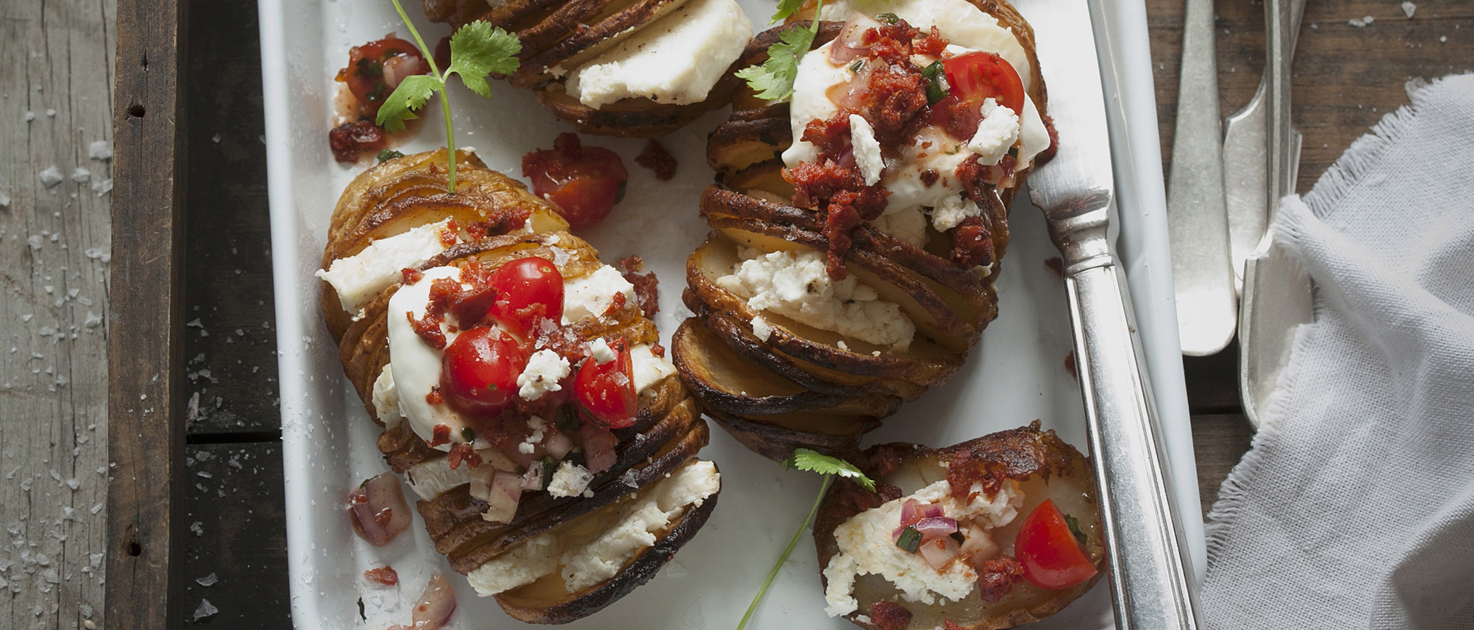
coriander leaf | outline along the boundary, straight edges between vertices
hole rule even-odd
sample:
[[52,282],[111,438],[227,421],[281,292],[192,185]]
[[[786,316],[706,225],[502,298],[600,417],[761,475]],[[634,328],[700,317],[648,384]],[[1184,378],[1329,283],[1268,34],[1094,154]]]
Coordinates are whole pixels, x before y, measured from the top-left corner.
[[[380,163],[393,159],[403,157],[403,153],[399,151],[390,149],[383,149],[377,156],[377,161]],[[470,430],[469,428],[464,430]]]
[[874,482],[855,466],[841,459],[821,454],[808,449],[798,448],[782,463],[785,467],[828,475],[837,475],[850,479],[869,490],[874,491],[875,487]]
[[882,13],[876,16],[876,20],[888,25],[893,25],[898,23],[900,19],[894,12],[887,12],[886,13]]
[[1078,521],[1075,517],[1068,515],[1063,515],[1069,529],[1081,546],[1084,547],[1087,545],[1087,536],[1081,529]]
[[774,23],[787,18],[797,12],[802,6],[804,0],[779,0],[775,14],[772,17],[771,22]]
[[444,73],[447,77],[453,73],[459,75],[466,86],[479,95],[490,98],[491,90],[486,78],[491,73],[504,75],[514,73],[520,65],[517,55],[521,52],[522,46],[518,38],[499,27],[493,27],[490,23],[478,20],[462,27],[454,33],[450,41],[451,63]]
[[773,101],[787,100],[793,94],[793,86],[797,75],[799,60],[808,52],[815,35],[811,29],[794,29],[783,33],[780,37],[780,42],[769,47],[769,58],[760,66],[751,66],[738,71],[735,75],[747,81],[750,87],[757,92],[757,98]]
[[404,79],[394,91],[385,99],[378,112],[376,124],[393,133],[403,130],[405,121],[417,118],[412,111],[422,107],[437,90],[443,89],[443,83],[437,78],[427,75],[412,75]]

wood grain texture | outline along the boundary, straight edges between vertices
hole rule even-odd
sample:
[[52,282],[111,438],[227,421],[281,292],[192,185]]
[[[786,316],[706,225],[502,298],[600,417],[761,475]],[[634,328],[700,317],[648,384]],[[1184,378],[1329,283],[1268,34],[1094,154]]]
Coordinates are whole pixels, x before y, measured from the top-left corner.
[[185,162],[179,35],[185,8],[168,0],[121,0],[117,14],[116,90],[114,104],[114,173],[120,184],[113,195],[112,222],[114,237],[109,349],[111,484],[109,494],[107,610],[109,627],[133,630],[166,628],[169,620],[179,618],[182,555],[179,549],[184,426],[182,318],[182,242],[184,227],[181,167]]
[[56,1],[0,3],[0,477],[0,524],[5,527],[0,558],[0,628],[75,628],[87,621],[102,623],[107,483],[107,369],[109,293],[110,194],[93,190],[111,178],[108,161],[89,159],[88,146],[95,141],[110,145],[114,6],[110,1]]
[[1217,498],[1222,482],[1248,449],[1254,433],[1243,413],[1194,415],[1191,419],[1202,514],[1206,517]]
[[[172,620],[172,628],[198,622],[217,627],[258,628],[286,628],[290,625],[283,473],[280,443],[257,443],[190,445],[184,461],[185,498],[182,519],[186,528],[183,540],[183,591],[180,618]],[[206,615],[211,607],[219,612]]]
[[280,424],[267,193],[258,22],[254,1],[190,0],[188,32],[205,34],[188,38],[187,137],[191,149],[186,185],[185,358],[186,397],[191,435],[215,434],[252,435],[269,440],[278,433]]

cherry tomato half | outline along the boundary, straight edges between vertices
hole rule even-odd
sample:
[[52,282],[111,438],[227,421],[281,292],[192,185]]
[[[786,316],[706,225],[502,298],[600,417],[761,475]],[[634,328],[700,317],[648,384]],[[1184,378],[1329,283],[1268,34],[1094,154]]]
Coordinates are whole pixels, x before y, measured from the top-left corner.
[[994,98],[997,103],[1020,115],[1025,102],[1025,91],[1020,77],[1012,65],[995,53],[971,52],[943,60],[943,67],[950,90],[949,94],[933,106],[933,124],[944,128],[955,137],[966,141],[974,134],[981,119],[981,107],[985,99]]
[[557,323],[561,321],[563,309],[564,281],[562,275],[551,262],[539,257],[528,257],[509,262],[496,270],[491,277],[491,285],[497,289],[496,298],[489,312],[502,323],[524,337],[530,337],[539,321],[545,317]]
[[442,396],[453,408],[464,413],[479,416],[495,415],[512,404],[517,391],[516,380],[525,368],[527,360],[526,352],[518,342],[497,328],[481,327],[463,331],[444,351],[441,381]]
[[1015,557],[1023,565],[1025,578],[1030,582],[1042,588],[1056,590],[1071,587],[1093,577],[1098,572],[1080,547],[1063,516],[1051,500],[1046,499],[1027,516],[1015,540]]
[[611,429],[619,429],[632,426],[636,420],[637,400],[632,375],[632,362],[624,339],[618,339],[608,345],[615,351],[615,359],[601,365],[592,355],[584,361],[575,379],[575,392],[579,403],[589,420],[598,426]]
[[348,65],[339,71],[337,79],[346,82],[348,87],[360,104],[360,114],[371,119],[376,116],[383,102],[407,76],[429,73],[429,65],[413,43],[393,36],[351,48]]
[[621,200],[628,175],[620,157],[612,151],[601,147],[582,147],[578,135],[564,132],[557,137],[552,150],[534,150],[522,158],[522,174],[531,180],[535,194],[556,204],[561,214],[575,230],[592,226],[608,216],[614,205]]

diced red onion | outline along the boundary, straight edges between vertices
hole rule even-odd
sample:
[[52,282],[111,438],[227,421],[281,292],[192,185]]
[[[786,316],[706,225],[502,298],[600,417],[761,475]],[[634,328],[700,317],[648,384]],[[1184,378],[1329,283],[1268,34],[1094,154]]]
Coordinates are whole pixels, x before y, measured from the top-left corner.
[[922,534],[924,543],[943,537],[947,537],[959,530],[955,519],[943,517],[927,517],[922,519],[913,526]]
[[368,480],[349,494],[350,515],[355,531],[365,540],[376,546],[386,545],[410,525],[412,518],[409,508],[404,498],[400,481],[393,473],[386,472]]
[[597,474],[612,467],[617,461],[617,455],[615,451],[618,441],[610,430],[596,427],[591,423],[585,423],[581,428],[581,434],[585,459],[588,470],[592,473]]
[[524,453],[517,447],[510,448],[505,451],[506,456],[517,464],[519,470],[531,466],[547,454],[546,449],[540,444],[534,446],[531,453]]
[[521,478],[521,483],[520,488],[524,491],[538,491],[543,489],[545,481],[543,478],[544,466],[539,462],[530,466]]
[[952,560],[958,556],[959,546],[957,542],[949,536],[945,536],[932,541],[923,543],[918,551],[932,568],[939,570],[944,569]]
[[903,529],[906,525],[911,525],[921,520],[923,516],[920,502],[915,499],[907,499],[902,505],[900,517],[900,523]]
[[866,43],[865,34],[872,29],[882,27],[881,23],[869,17],[857,12],[843,26],[840,33],[831,45],[830,54],[830,61],[837,65],[848,63],[856,58],[866,56],[873,43]]
[[495,523],[510,523],[515,515],[519,504],[522,487],[522,476],[515,473],[497,471],[491,481],[487,495],[484,499],[488,504],[488,509],[481,515],[484,520]]
[[872,72],[871,63],[866,63],[857,74],[848,81],[831,86],[826,92],[827,97],[842,110],[857,111],[862,111],[869,100],[870,94],[868,76]]
[[428,64],[418,55],[405,54],[392,57],[382,62],[383,78],[386,86],[391,89],[395,88],[406,78],[413,75],[427,73],[429,69]]
[[412,629],[417,630],[438,630],[448,623],[457,606],[452,587],[437,570],[432,577],[412,611]]
[[566,434],[559,432],[555,432],[546,440],[546,446],[547,454],[553,457],[555,461],[561,461],[571,450],[573,446],[573,441]]
[[1001,552],[1001,548],[995,542],[988,531],[972,524],[964,534],[964,542],[961,546],[959,552],[968,556],[970,564],[977,567],[997,556]]
[[943,506],[940,504],[928,504],[922,507],[922,518],[928,518],[943,517],[944,513]]

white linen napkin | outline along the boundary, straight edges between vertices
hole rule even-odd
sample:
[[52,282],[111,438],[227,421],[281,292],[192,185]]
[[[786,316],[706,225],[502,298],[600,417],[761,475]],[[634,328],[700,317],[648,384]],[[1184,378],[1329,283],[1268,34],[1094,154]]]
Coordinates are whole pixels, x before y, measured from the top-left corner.
[[1315,322],[1299,329],[1289,361],[1251,449],[1223,484],[1221,498],[1209,513],[1207,571],[1200,598],[1200,617],[1209,629],[1310,628],[1474,628],[1474,73],[1408,85],[1412,104],[1388,115],[1353,145],[1304,198],[1286,197],[1273,226],[1277,238],[1305,266],[1315,284]]

